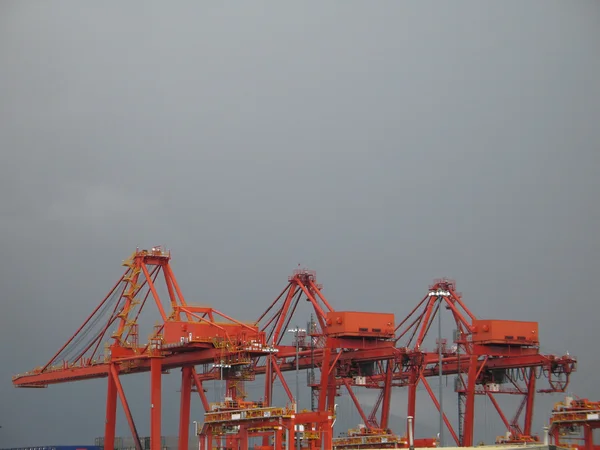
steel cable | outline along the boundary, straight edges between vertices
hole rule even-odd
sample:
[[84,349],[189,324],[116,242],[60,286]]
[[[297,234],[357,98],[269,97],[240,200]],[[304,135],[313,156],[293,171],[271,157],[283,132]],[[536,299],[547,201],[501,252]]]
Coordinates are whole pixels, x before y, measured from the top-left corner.
[[74,354],[77,355],[82,351],[91,343],[98,338],[98,333],[94,336],[83,345],[80,344],[87,337],[102,318],[106,315],[107,311],[115,306],[115,302],[122,298],[120,294],[120,289],[115,289],[112,295],[102,307],[95,315],[95,316],[75,338],[52,362],[53,363],[61,359],[70,362],[69,360]]
[[87,341],[82,346],[81,343],[92,331],[107,312],[110,307],[114,307],[113,303],[115,302],[115,292],[111,297],[96,314],[90,323],[86,326],[69,346],[65,350],[62,355],[65,358],[70,357],[73,353],[77,354],[84,350],[84,349],[99,336],[97,334]]

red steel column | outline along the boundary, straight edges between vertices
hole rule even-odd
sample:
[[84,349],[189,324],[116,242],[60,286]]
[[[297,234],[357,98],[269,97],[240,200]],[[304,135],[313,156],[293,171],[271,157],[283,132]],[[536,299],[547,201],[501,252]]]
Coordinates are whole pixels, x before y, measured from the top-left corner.
[[383,400],[382,407],[380,424],[381,428],[385,429],[389,429],[389,418],[391,402],[392,388],[392,377],[393,373],[394,360],[391,359],[387,361],[386,374],[385,382],[383,390]]
[[536,368],[532,367],[529,371],[528,390],[527,395],[525,415],[524,424],[524,434],[527,436],[531,436],[533,418],[534,406],[534,402],[536,390]]
[[321,428],[322,434],[321,432],[323,447],[321,448],[328,449],[332,449],[333,447],[333,428],[330,426],[324,426],[321,424],[319,424],[323,427]]
[[179,449],[185,449],[189,446],[190,413],[191,388],[192,382],[192,366],[187,366],[182,368],[181,394],[180,403],[180,412],[179,435]]
[[[418,377],[416,372],[418,371],[418,367],[411,367],[410,369],[408,389],[408,402],[407,417],[413,417],[412,425],[411,426],[412,430],[411,430],[413,437],[415,434],[415,424],[416,400],[416,396]],[[408,429],[407,434],[408,436]]]
[[321,371],[321,375],[319,397],[318,407],[319,411],[325,411],[327,407],[328,392],[329,384],[329,374],[331,354],[331,348],[327,346],[323,351]]
[[117,369],[115,365],[110,365],[110,376],[115,384],[118,395],[121,401],[122,406],[133,437],[135,441],[136,450],[137,449],[141,450],[141,444],[137,430],[128,403],[127,399],[122,386],[119,379],[119,375]]
[[107,397],[106,420],[105,425],[104,448],[106,450],[114,450],[116,419],[117,397],[117,389],[116,384],[112,376],[109,374],[108,378]]
[[212,428],[208,428],[205,433],[201,435],[200,440],[200,450],[212,450],[213,446],[213,441]]
[[[273,360],[273,354],[268,354],[266,358],[265,371],[265,385],[264,400],[263,402],[264,406],[271,406],[271,403],[273,391],[273,366],[272,368]],[[269,446],[269,440],[267,436],[263,436],[262,441],[262,446]],[[243,436],[241,439],[244,440]]]
[[559,427],[554,427],[554,429],[551,434],[552,434],[553,440],[553,444],[556,446],[561,446],[562,443],[560,439],[560,432]]
[[282,440],[283,435],[281,426],[280,426],[275,430],[274,443],[274,448],[277,449],[283,448],[283,438]]
[[247,425],[243,424],[240,427],[239,436],[240,440],[239,447],[240,450],[249,450],[248,439]]
[[593,450],[594,447],[593,442],[593,430],[590,424],[588,423],[587,423],[583,425],[584,431],[584,442],[585,450]]
[[150,450],[161,450],[161,385],[162,363],[160,358],[151,358],[151,434],[150,439],[151,441]]
[[474,354],[470,356],[468,372],[467,389],[466,396],[462,446],[467,447],[473,446],[474,430],[474,419],[476,378],[478,371],[478,356]]
[[271,406],[271,402],[273,390],[273,371],[272,367],[273,361],[273,355],[269,354],[266,358],[265,375],[265,385],[264,402],[264,406]]

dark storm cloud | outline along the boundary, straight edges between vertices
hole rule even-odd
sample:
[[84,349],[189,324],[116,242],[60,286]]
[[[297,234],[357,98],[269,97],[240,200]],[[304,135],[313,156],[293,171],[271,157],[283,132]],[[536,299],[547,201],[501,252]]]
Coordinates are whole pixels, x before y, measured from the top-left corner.
[[[48,3],[3,2],[0,11],[0,142],[3,154],[0,172],[3,311],[0,317],[2,361],[0,446],[88,441],[103,432],[105,385],[102,381],[55,387],[43,392],[12,389],[10,376],[46,362],[104,295],[121,273],[120,262],[136,247],[164,243],[174,250],[174,268],[189,301],[213,304],[243,320],[255,319],[284,285],[287,275],[299,262],[317,270],[327,295],[336,308],[390,310],[401,316],[409,312],[434,277],[453,276],[477,316],[539,320],[545,351],[577,353],[581,360],[573,391],[582,396],[595,396],[595,343],[589,337],[599,308],[590,292],[598,273],[598,154],[600,105],[599,10],[596,2],[419,3],[207,4],[82,5],[68,1]],[[147,378],[125,380],[141,430],[147,434]],[[177,433],[176,375],[165,389],[165,433]],[[397,417],[405,414],[405,392],[398,391],[392,406]],[[538,430],[552,402],[539,401],[536,420]],[[450,390],[445,405],[453,405],[454,395]],[[488,437],[504,432],[496,426]],[[119,433],[128,433],[121,420]]]

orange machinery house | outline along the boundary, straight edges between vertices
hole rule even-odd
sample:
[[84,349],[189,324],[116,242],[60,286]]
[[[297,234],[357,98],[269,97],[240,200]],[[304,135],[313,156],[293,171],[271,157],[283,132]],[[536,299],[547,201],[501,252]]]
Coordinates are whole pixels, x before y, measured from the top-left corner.
[[332,337],[353,338],[351,337],[390,339],[394,337],[395,329],[395,321],[394,314],[388,313],[339,311],[337,312],[328,312],[326,316],[326,334]]
[[197,322],[168,320],[164,323],[163,336],[163,340],[166,345],[173,345],[193,343],[213,343],[216,341],[228,342],[233,345],[240,346],[248,345],[252,347],[261,347],[265,346],[265,333],[260,331],[257,326],[237,323],[220,323],[205,321]]
[[506,320],[477,320],[473,320],[472,337],[472,342],[479,344],[500,345],[515,345],[524,346],[532,345],[534,346],[539,344],[539,331],[537,322]]
[[215,363],[234,365],[240,365],[249,364],[252,356],[258,352],[273,351],[266,343],[266,334],[256,326],[242,323],[212,322],[202,320],[197,322],[174,320],[169,320],[164,323],[162,345],[168,349],[173,347],[192,348],[204,347],[215,350]]

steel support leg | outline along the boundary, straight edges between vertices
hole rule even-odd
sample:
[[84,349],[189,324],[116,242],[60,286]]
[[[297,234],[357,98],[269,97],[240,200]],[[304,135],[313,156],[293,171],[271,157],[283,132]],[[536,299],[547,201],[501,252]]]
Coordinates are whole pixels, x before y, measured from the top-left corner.
[[593,442],[593,429],[592,429],[590,424],[585,424],[583,425],[584,431],[584,446],[585,450],[593,450],[594,447]]
[[536,368],[531,367],[529,370],[528,388],[526,404],[524,424],[524,434],[527,436],[531,436],[532,428],[534,407],[534,403],[536,388]]
[[113,377],[109,375],[108,378],[107,397],[106,420],[105,425],[104,448],[106,450],[114,450],[116,423],[117,393],[117,388]]
[[192,383],[192,366],[182,367],[181,395],[180,400],[180,412],[179,435],[179,449],[184,449],[188,448],[189,442],[190,414],[191,387]]
[[151,434],[150,439],[151,441],[150,450],[161,450],[161,388],[162,362],[160,358],[152,358],[151,361]]
[[334,428],[330,427],[323,426],[321,436],[322,434],[322,448],[327,450],[328,449],[332,449],[333,447],[333,429]]
[[394,363],[391,359],[387,361],[385,384],[383,390],[383,399],[380,424],[381,428],[385,429],[389,429],[389,419],[391,402],[392,388],[392,383],[393,367]]
[[248,439],[247,425],[243,425],[240,427],[240,431],[239,433],[240,437],[240,441],[239,446],[240,450],[249,450]]
[[125,415],[126,419],[129,425],[132,435],[135,444],[136,450],[142,450],[142,446],[128,403],[127,399],[122,386],[119,379],[119,375],[117,369],[114,365],[111,365],[111,372],[109,376],[113,378]]
[[274,448],[276,449],[283,448],[283,436],[282,429],[280,428],[275,431],[274,442]]
[[329,383],[329,376],[331,353],[331,348],[326,347],[323,351],[321,371],[321,375],[318,407],[319,411],[323,411],[327,408],[327,404]]
[[471,355],[469,364],[467,386],[464,421],[464,433],[462,446],[469,447],[473,446],[474,432],[474,419],[476,378],[478,373],[478,359],[477,355]]
[[[416,372],[419,368],[413,367],[411,370],[409,377],[408,394],[408,402],[407,417],[414,417],[411,423],[412,431],[412,435],[415,436],[415,423],[416,401],[416,393],[417,389],[418,377]],[[409,432],[407,429],[407,436]]]
[[[271,406],[271,403],[273,391],[273,368],[274,358],[272,354],[268,354],[266,358],[265,375],[265,385],[264,400],[263,402],[264,406]],[[269,438],[263,435],[262,442],[262,446],[268,446],[269,442]],[[241,438],[241,439],[247,442],[247,438]]]

